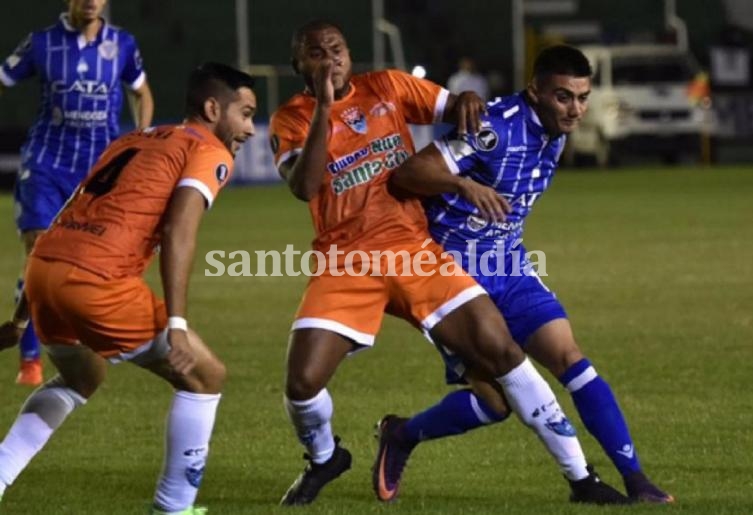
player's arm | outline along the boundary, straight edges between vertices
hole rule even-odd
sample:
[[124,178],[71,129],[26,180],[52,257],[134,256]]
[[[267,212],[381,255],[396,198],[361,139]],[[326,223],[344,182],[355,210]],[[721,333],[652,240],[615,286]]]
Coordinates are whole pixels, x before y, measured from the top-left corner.
[[154,103],[153,96],[147,80],[144,80],[142,84],[135,90],[127,89],[129,105],[135,125],[139,130],[150,126],[152,122],[154,110]]
[[465,134],[469,132],[475,134],[479,131],[480,125],[480,118],[482,114],[487,114],[485,102],[474,92],[468,90],[457,95],[449,94],[442,119],[442,122],[451,123],[457,126],[457,132],[460,134]]
[[309,201],[317,195],[323,181],[326,169],[327,153],[328,120],[330,115],[331,106],[334,101],[334,88],[332,82],[332,76],[333,62],[325,59],[314,72],[314,86],[316,98],[316,103],[310,128],[301,153],[297,156],[280,165],[280,172],[294,195],[300,200]]
[[436,146],[432,144],[411,157],[394,171],[389,178],[390,186],[401,192],[407,192],[414,195],[429,196],[447,193],[460,195],[478,208],[481,216],[488,220],[495,222],[504,221],[506,213],[511,213],[510,204],[492,188],[473,181],[471,178],[453,174],[442,155]]
[[[197,234],[206,205],[205,197],[194,187],[179,187],[174,192],[166,212],[162,233],[160,257],[160,271],[168,316],[186,320],[188,285],[195,251]],[[169,330],[168,337],[171,348],[167,358],[174,369],[179,373],[188,374],[195,364],[195,357],[190,350],[186,329],[175,328]]]

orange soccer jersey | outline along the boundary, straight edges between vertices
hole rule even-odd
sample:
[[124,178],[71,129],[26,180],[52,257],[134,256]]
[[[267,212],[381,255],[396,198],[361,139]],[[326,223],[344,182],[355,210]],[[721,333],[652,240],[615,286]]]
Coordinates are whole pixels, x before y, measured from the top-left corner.
[[[399,243],[429,237],[422,209],[418,200],[398,201],[386,190],[389,173],[415,152],[407,123],[430,124],[441,120],[449,93],[440,86],[399,71],[390,70],[353,76],[349,93],[332,105],[327,146],[328,158],[324,181],[318,194],[310,203],[316,234],[314,248],[326,252],[333,243],[341,250],[386,248]],[[301,152],[308,132],[315,104],[314,96],[298,94],[276,111],[271,121],[270,133],[277,166]]]
[[216,136],[200,125],[187,124],[174,126],[165,126],[129,133],[111,144],[82,183],[71,202],[50,229],[39,238],[31,256],[51,260],[64,261],[106,278],[118,278],[141,275],[151,259],[159,242],[162,217],[175,187],[188,186],[198,189],[210,206],[221,187],[228,181],[233,165],[232,155]]

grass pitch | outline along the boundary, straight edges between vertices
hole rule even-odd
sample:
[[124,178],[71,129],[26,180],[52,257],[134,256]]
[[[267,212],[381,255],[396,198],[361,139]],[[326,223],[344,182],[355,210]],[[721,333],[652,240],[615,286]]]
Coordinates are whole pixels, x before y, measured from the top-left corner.
[[[376,347],[347,361],[329,386],[335,401],[334,427],[354,456],[354,469],[325,489],[315,505],[293,511],[310,514],[568,514],[613,513],[753,514],[753,316],[753,168],[679,169],[560,172],[550,192],[540,200],[526,228],[526,246],[546,252],[548,277],[544,278],[567,308],[581,346],[614,389],[628,419],[645,471],[678,499],[673,507],[598,508],[569,505],[567,485],[535,436],[513,419],[460,437],[420,445],[406,471],[400,501],[380,506],[370,490],[370,468],[375,448],[372,424],[386,412],[412,413],[440,399],[446,392],[440,358],[404,321],[386,319]],[[305,463],[281,404],[286,339],[289,325],[306,280],[302,277],[204,277],[204,254],[210,250],[284,250],[287,243],[306,251],[312,232],[306,206],[294,200],[282,186],[226,190],[205,220],[190,293],[190,322],[228,364],[230,376],[220,409],[209,463],[199,499],[214,514],[291,513],[275,505]],[[163,424],[171,392],[161,381],[129,365],[113,367],[103,389],[71,417],[5,495],[0,512],[7,514],[145,514],[162,460]],[[0,252],[0,276],[7,294],[0,297],[0,313],[11,312],[11,295],[20,261],[20,246],[13,237],[11,198],[0,196],[0,231],[7,241]],[[0,434],[7,430],[29,390],[14,385],[17,352],[0,353],[0,383],[4,397],[0,412]],[[617,473],[581,423],[566,391],[552,380],[561,402],[578,429],[587,454],[604,479],[622,488]]]

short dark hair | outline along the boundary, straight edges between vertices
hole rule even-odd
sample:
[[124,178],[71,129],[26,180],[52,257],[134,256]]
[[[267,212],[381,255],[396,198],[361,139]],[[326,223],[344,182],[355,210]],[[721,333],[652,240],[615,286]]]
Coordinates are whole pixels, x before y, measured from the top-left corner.
[[297,53],[304,41],[306,35],[313,31],[317,31],[329,28],[333,28],[342,34],[344,33],[340,26],[335,22],[324,19],[312,19],[300,26],[295,30],[291,39],[291,55],[292,59],[296,59]]
[[227,97],[238,89],[244,87],[252,89],[256,80],[248,74],[230,66],[215,62],[209,62],[202,64],[191,72],[188,81],[185,110],[188,116],[203,115],[204,103],[208,98],[213,97],[220,99]]
[[588,60],[580,50],[574,47],[560,44],[546,48],[539,53],[534,62],[533,69],[533,77],[537,79],[552,75],[568,75],[576,77],[591,77],[593,72]]

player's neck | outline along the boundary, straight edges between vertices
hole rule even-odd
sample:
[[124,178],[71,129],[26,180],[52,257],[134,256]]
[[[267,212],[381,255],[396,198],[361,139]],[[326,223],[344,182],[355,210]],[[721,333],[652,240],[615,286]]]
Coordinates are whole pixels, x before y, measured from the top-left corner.
[[98,17],[92,20],[88,20],[76,17],[73,13],[69,14],[69,18],[71,25],[83,35],[87,42],[94,41],[103,25],[103,21],[102,18]]

